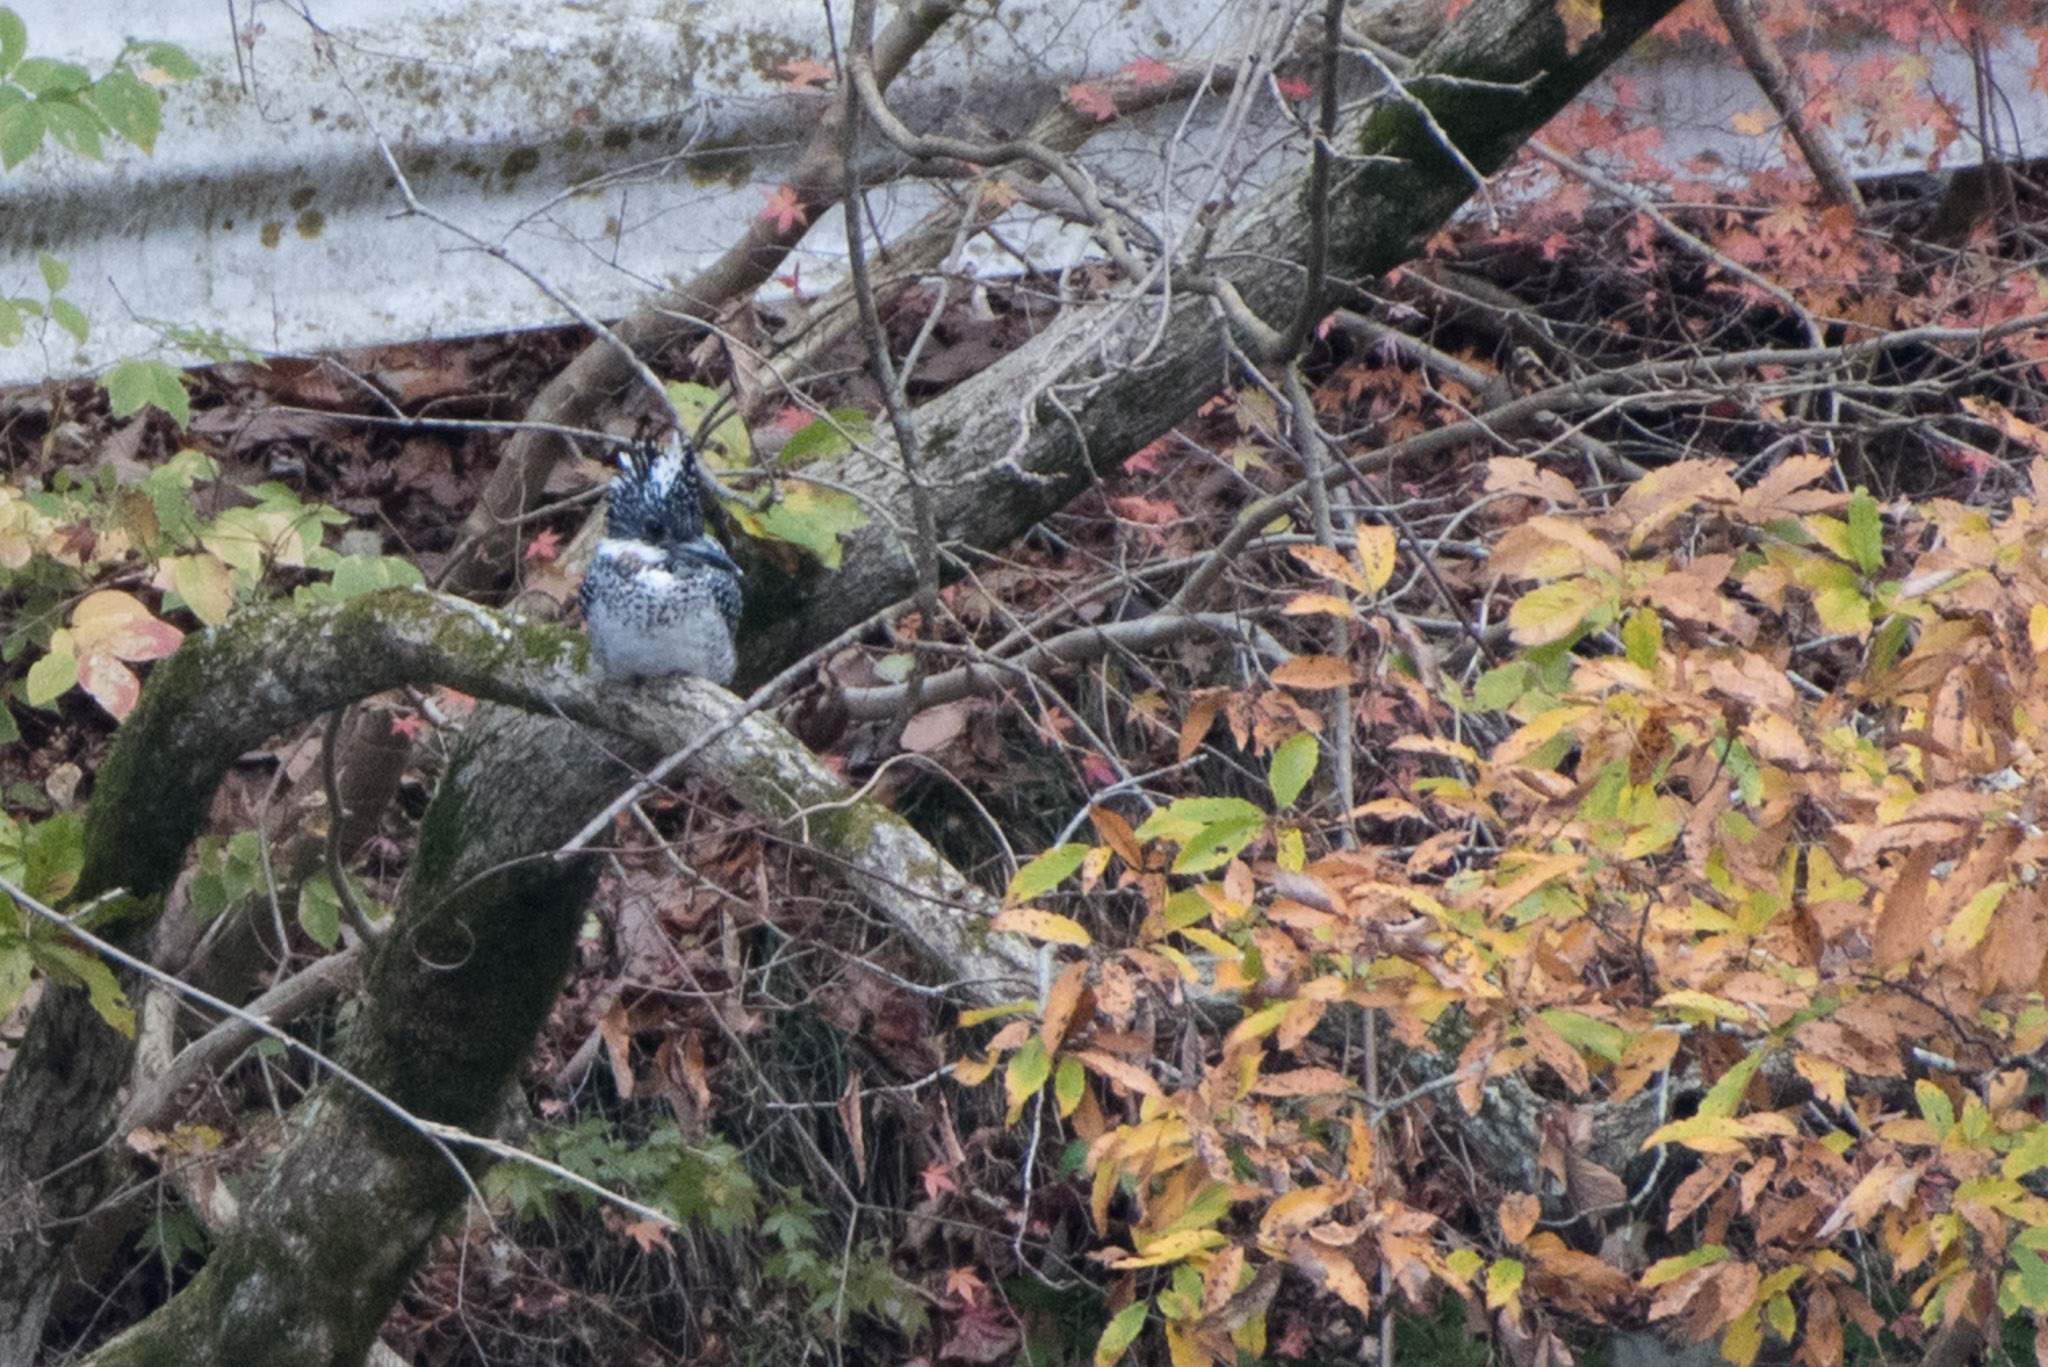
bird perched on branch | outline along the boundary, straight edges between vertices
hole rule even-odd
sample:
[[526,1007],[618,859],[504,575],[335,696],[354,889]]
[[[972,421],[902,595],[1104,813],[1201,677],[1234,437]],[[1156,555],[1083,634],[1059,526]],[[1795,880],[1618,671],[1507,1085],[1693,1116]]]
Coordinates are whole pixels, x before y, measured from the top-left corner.
[[607,527],[579,593],[596,664],[608,675],[631,678],[686,674],[728,684],[736,667],[733,633],[742,607],[739,570],[723,547],[706,532],[696,447],[679,434],[666,443],[636,442],[619,454],[620,471],[606,491]]

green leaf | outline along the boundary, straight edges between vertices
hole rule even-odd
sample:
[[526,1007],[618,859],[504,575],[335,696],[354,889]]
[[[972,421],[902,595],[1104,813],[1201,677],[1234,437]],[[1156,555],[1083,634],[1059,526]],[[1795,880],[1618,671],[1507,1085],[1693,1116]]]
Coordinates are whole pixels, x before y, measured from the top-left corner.
[[134,1014],[111,971],[97,956],[67,944],[50,941],[33,941],[31,950],[37,962],[53,976],[81,984],[87,989],[90,1003],[105,1022],[128,1038],[134,1038]]
[[1269,784],[1278,807],[1283,809],[1292,805],[1315,772],[1319,757],[1319,743],[1315,734],[1303,731],[1291,737],[1275,749],[1269,768]]
[[1533,671],[1523,661],[1512,661],[1482,673],[1473,688],[1473,703],[1481,709],[1491,711],[1505,711],[1514,705],[1535,682]]
[[1738,1108],[1742,1095],[1763,1059],[1763,1050],[1759,1049],[1748,1054],[1728,1069],[1716,1082],[1699,1104],[1696,1114],[1703,1118],[1722,1119],[1734,1116]]
[[0,346],[13,346],[19,343],[24,335],[24,324],[20,311],[11,300],[0,297]]
[[777,464],[786,467],[796,467],[851,451],[856,443],[869,443],[875,434],[872,422],[864,410],[857,408],[841,408],[828,411],[827,415],[811,422],[792,435],[777,457]]
[[341,901],[327,873],[323,871],[304,881],[301,887],[297,910],[299,923],[309,936],[324,949],[331,952],[338,944]]
[[303,586],[298,592],[304,601],[320,604],[333,604],[387,588],[425,585],[424,576],[412,563],[397,557],[352,555],[336,557],[332,565],[332,576],[329,582]]
[[1867,575],[1876,573],[1882,566],[1884,557],[1882,521],[1877,503],[1864,488],[1858,487],[1849,504],[1847,546],[1860,570]]
[[1916,1102],[1923,1118],[1935,1129],[1938,1135],[1945,1136],[1955,1125],[1955,1116],[1952,1104],[1946,1094],[1932,1082],[1923,1079],[1915,1083]]
[[1070,1056],[1061,1058],[1055,1074],[1054,1089],[1059,1115],[1063,1118],[1070,1116],[1078,1104],[1085,1085],[1085,1071],[1078,1059]]
[[24,892],[46,904],[56,905],[68,897],[76,885],[83,863],[83,824],[72,814],[59,814],[22,829],[21,851],[23,866],[20,882]]
[[1025,1041],[1006,1065],[1005,1086],[1009,1102],[1008,1123],[1014,1124],[1020,1115],[1024,1104],[1042,1088],[1051,1075],[1051,1060],[1042,1041],[1035,1035]]
[[1520,1261],[1512,1258],[1502,1258],[1491,1264],[1487,1272],[1486,1304],[1489,1309],[1498,1309],[1509,1303],[1519,1290],[1523,1282],[1526,1269]]
[[1112,1319],[1098,1341],[1093,1358],[1094,1367],[1111,1367],[1119,1361],[1144,1327],[1151,1305],[1149,1298],[1128,1305]]
[[704,385],[670,381],[664,388],[681,430],[696,435],[714,412],[722,414],[716,425],[696,439],[708,454],[714,453],[723,458],[714,463],[731,469],[752,464],[751,437],[738,411],[716,391]]
[[44,111],[44,118],[50,136],[61,146],[80,156],[96,161],[103,159],[101,136],[106,129],[103,119],[86,106],[66,100],[39,99],[38,104]]
[[186,80],[195,79],[201,75],[201,68],[180,46],[165,42],[152,42],[144,45],[142,49],[144,60],[150,65],[174,80]]
[[89,333],[89,323],[83,312],[67,300],[52,297],[49,307],[49,317],[81,344],[87,340]]
[[[24,995],[33,977],[34,960],[28,945],[17,938],[0,945],[0,1018],[8,1016]],[[10,898],[0,893],[0,917],[8,916],[16,911]]]
[[9,104],[0,114],[0,166],[10,171],[38,149],[47,130],[43,105],[32,101]]
[[28,702],[35,706],[45,706],[71,689],[78,680],[76,657],[68,653],[52,653],[44,656],[31,666],[27,677],[25,695]]
[[1056,887],[1079,867],[1091,847],[1082,843],[1068,843],[1047,850],[1022,867],[1011,881],[1005,898],[1013,903],[1027,901]]
[[1664,1259],[1654,1264],[1642,1274],[1641,1283],[1644,1288],[1653,1290],[1692,1270],[1725,1260],[1729,1255],[1729,1250],[1723,1245],[1709,1243],[1682,1255]]
[[190,406],[180,372],[162,361],[130,358],[117,362],[102,381],[115,417],[125,418],[152,404],[167,413],[182,427],[190,423]]
[[1171,872],[1186,874],[1202,873],[1221,866],[1237,856],[1264,828],[1265,818],[1262,813],[1255,816],[1219,822],[1201,829],[1184,845],[1171,866]]
[[44,58],[30,58],[20,62],[12,72],[13,82],[38,98],[60,99],[88,88],[91,84],[89,73],[80,66]]
[[869,519],[852,496],[802,481],[789,481],[782,486],[780,500],[753,520],[766,536],[793,544],[811,553],[826,569],[839,569],[843,558],[839,536],[865,525]]
[[1592,609],[1606,598],[1606,592],[1589,580],[1575,578],[1542,585],[1525,594],[1510,607],[1508,621],[1514,641],[1521,645],[1539,645],[1562,640],[1576,631]]
[[1621,632],[1628,662],[1646,670],[1653,668],[1662,646],[1661,620],[1656,612],[1648,608],[1637,608],[1625,621]]
[[1152,814],[1134,833],[1140,843],[1156,839],[1167,839],[1184,843],[1204,828],[1226,821],[1244,819],[1263,821],[1265,814],[1253,804],[1243,799],[1230,797],[1190,797],[1176,800],[1163,809]]
[[54,294],[63,290],[69,281],[69,269],[66,264],[45,250],[38,253],[38,269],[50,293]]
[[1558,1009],[1548,1009],[1539,1012],[1542,1019],[1575,1048],[1594,1053],[1612,1062],[1619,1062],[1630,1038],[1626,1032],[1613,1025],[1573,1011]]
[[116,67],[97,82],[86,96],[92,107],[116,134],[147,153],[153,152],[154,141],[161,128],[161,99],[156,91],[143,83],[124,67]]
[[11,75],[25,56],[27,48],[27,37],[25,24],[11,8],[0,8],[0,76]]

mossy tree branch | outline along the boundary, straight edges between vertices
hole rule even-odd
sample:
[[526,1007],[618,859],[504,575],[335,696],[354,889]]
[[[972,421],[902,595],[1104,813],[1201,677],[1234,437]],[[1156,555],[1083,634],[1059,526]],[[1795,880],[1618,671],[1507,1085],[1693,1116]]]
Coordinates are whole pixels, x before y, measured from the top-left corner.
[[[443,802],[422,832],[417,875],[428,888],[460,884],[447,870],[503,855],[509,839],[528,863],[466,888],[450,913],[422,910],[398,962],[405,972],[418,964],[485,964],[483,924],[574,901],[581,860],[557,860],[552,853],[629,780],[619,761],[639,764],[688,745],[698,747],[691,767],[792,839],[895,923],[981,1002],[1012,995],[1031,967],[1022,947],[982,934],[992,903],[892,812],[858,797],[773,720],[741,712],[732,696],[699,681],[608,687],[582,671],[583,638],[556,627],[513,624],[460,598],[395,589],[315,611],[257,610],[192,639],[154,673],[101,771],[87,828],[81,900],[119,888],[130,894],[110,932],[127,944],[141,943],[190,843],[200,831],[214,788],[236,756],[331,709],[397,686],[442,684],[548,719],[561,730],[547,750],[520,753],[548,794],[542,804],[515,808],[509,780],[458,819]],[[0,1282],[0,1301],[31,1355],[66,1232],[103,1191],[103,1167],[91,1155],[107,1138],[133,1045],[94,1014],[83,991],[49,987],[0,1095],[0,1236],[22,1252]],[[427,988],[391,982],[380,955],[367,995],[412,1001],[372,1060],[371,1083],[429,1117],[467,1125],[448,1088],[465,1094],[516,1064],[560,982],[551,954],[536,942],[512,955],[512,968],[440,973]],[[451,993],[465,1004],[422,1008],[420,996]],[[490,1035],[491,1059],[472,1058],[477,1033]]]

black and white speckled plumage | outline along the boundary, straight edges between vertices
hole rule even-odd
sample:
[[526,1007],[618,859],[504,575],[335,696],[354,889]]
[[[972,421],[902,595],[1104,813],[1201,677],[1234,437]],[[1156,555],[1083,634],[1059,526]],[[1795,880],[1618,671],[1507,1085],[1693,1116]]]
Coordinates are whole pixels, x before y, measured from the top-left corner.
[[736,666],[733,635],[741,610],[740,573],[721,545],[706,532],[694,446],[680,436],[663,445],[638,442],[620,454],[621,472],[607,489],[607,529],[579,593],[595,664],[608,675],[631,678],[689,674],[728,684]]

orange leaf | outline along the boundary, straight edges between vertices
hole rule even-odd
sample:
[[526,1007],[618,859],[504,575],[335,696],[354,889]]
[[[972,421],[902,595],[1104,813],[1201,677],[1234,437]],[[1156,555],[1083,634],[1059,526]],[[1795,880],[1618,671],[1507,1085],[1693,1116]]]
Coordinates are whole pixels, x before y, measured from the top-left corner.
[[1141,849],[1128,822],[1113,810],[1099,806],[1090,808],[1089,817],[1102,841],[1133,869],[1143,869],[1143,860]]
[[1530,1193],[1516,1192],[1503,1198],[1497,1211],[1503,1239],[1510,1244],[1520,1245],[1526,1241],[1533,1230],[1541,1209],[1539,1198]]
[[1306,655],[1295,657],[1284,662],[1272,671],[1273,682],[1289,687],[1314,690],[1344,687],[1352,681],[1351,667],[1346,661],[1330,656]]
[[1158,1097],[1163,1094],[1157,1082],[1141,1068],[1096,1050],[1078,1050],[1071,1055],[1086,1067],[1126,1091],[1152,1097]]
[[139,700],[140,683],[134,673],[123,663],[109,655],[85,654],[77,658],[78,684],[118,720],[124,720]]

